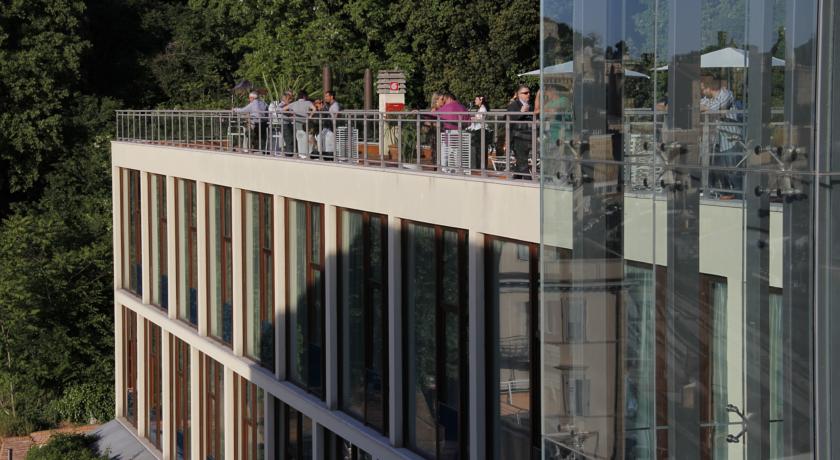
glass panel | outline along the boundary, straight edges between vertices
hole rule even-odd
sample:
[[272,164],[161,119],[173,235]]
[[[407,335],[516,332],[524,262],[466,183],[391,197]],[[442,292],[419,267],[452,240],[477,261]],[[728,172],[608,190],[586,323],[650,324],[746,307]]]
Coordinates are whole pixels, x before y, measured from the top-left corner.
[[142,295],[142,278],[141,209],[140,172],[135,170],[122,169],[123,234],[122,238],[123,244],[123,287],[138,295]]
[[146,370],[147,412],[147,431],[146,435],[148,439],[153,445],[159,449],[161,448],[162,425],[162,361],[161,348],[162,332],[160,327],[146,320],[147,344],[146,360],[147,364]]
[[493,239],[488,241],[490,248],[490,257],[487,261],[487,277],[488,333],[491,338],[490,349],[492,366],[488,373],[491,384],[487,387],[492,418],[488,425],[491,431],[492,447],[491,457],[498,459],[530,459],[532,436],[532,385],[531,338],[533,333],[531,311],[532,290],[529,245]]
[[365,333],[364,296],[363,298],[364,282],[363,223],[362,213],[342,211],[341,248],[341,293],[343,333],[342,350],[342,401],[344,410],[359,418],[364,419],[365,401],[365,351],[364,347]]
[[232,287],[233,282],[232,265],[231,215],[230,188],[213,185],[208,185],[208,250],[209,317],[210,335],[230,346],[232,339]]
[[406,236],[405,291],[406,298],[405,319],[406,330],[405,338],[407,414],[407,443],[409,447],[425,455],[436,456],[437,452],[436,440],[437,420],[436,336],[436,302],[435,298],[437,269],[436,270],[435,228],[408,223]]
[[178,318],[197,326],[197,220],[196,197],[196,182],[182,179],[176,179],[177,256],[178,272]]
[[190,385],[190,350],[188,344],[173,336],[171,341],[171,376],[172,384],[171,388],[172,402],[172,408],[170,414],[175,433],[172,443],[172,456],[179,460],[190,459],[191,438]]
[[271,218],[272,196],[250,192],[244,192],[243,220],[245,281],[244,291],[245,299],[245,354],[270,370],[274,370],[274,343],[273,272],[272,268],[273,250],[269,237],[273,230],[273,223]]
[[150,223],[149,221],[151,277],[152,281],[151,290],[151,299],[152,303],[166,309],[168,308],[167,226],[166,176],[150,174],[149,181]]

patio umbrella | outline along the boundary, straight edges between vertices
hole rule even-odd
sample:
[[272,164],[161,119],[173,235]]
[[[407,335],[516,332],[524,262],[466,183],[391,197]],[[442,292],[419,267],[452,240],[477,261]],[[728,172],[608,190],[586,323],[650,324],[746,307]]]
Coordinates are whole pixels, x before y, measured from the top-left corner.
[[237,93],[247,93],[251,91],[254,87],[250,81],[246,80],[241,80],[232,88],[231,93],[231,107],[234,103],[234,98]]
[[[545,76],[546,75],[554,75],[573,74],[573,68],[574,64],[573,61],[569,61],[557,64],[542,69]],[[624,68],[624,72],[625,76],[639,78],[650,78],[648,75]],[[540,68],[532,71],[520,74],[518,76],[540,76]]]
[[[701,56],[701,68],[743,68],[749,66],[748,57],[743,49],[728,47],[706,53]],[[772,67],[785,67],[785,61],[772,56]],[[668,69],[668,65],[653,69],[657,71],[663,71]]]

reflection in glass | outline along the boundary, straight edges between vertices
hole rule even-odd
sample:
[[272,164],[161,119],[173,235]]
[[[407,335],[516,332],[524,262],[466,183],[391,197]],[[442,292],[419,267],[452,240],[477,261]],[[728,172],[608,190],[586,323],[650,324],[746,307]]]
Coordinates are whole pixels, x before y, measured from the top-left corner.
[[207,210],[208,276],[208,303],[209,329],[210,335],[228,345],[232,344],[232,318],[233,284],[232,259],[231,188],[208,184],[207,189]]
[[244,295],[245,317],[245,354],[273,372],[275,366],[274,351],[274,287],[273,196],[250,192],[243,192],[244,259],[245,277]]
[[388,289],[384,281],[387,277],[386,245],[387,231],[386,218],[380,215],[341,209],[339,219],[339,297],[341,322],[340,401],[342,409],[384,433],[387,428],[386,420],[388,391],[387,384],[387,307],[385,293]]
[[199,370],[202,401],[200,409],[201,431],[201,444],[200,457],[205,459],[224,460],[224,445],[225,441],[224,426],[225,415],[224,410],[224,367],[219,363],[208,356],[202,354],[200,360],[200,366]]
[[146,330],[146,394],[147,428],[146,437],[156,448],[161,449],[163,427],[162,419],[162,331],[160,327],[146,320],[145,324]]
[[197,219],[196,196],[196,182],[178,178],[175,183],[176,193],[176,234],[178,277],[178,318],[195,326],[198,321],[197,295],[198,291],[197,258]]
[[122,270],[122,287],[138,295],[142,295],[142,255],[141,232],[141,208],[140,171],[127,169],[121,169],[122,208],[122,259],[123,263]]
[[174,429],[174,435],[171,439],[171,456],[178,460],[191,459],[191,418],[190,381],[191,377],[190,370],[190,349],[188,344],[174,336],[170,334],[170,343],[171,357],[170,355],[172,408],[170,412],[171,422]]
[[540,442],[537,435],[540,427],[538,399],[539,388],[531,383],[539,380],[537,353],[533,338],[537,336],[536,320],[537,274],[536,245],[487,237],[488,250],[486,260],[488,352],[490,357],[488,396],[488,405],[491,416],[488,422],[490,441],[489,445],[490,459],[530,459],[532,450],[539,449]]
[[288,280],[287,297],[288,312],[287,331],[287,347],[290,381],[321,397],[324,397],[323,378],[325,365],[324,346],[324,318],[323,301],[324,297],[323,272],[323,207],[319,204],[288,199],[286,203],[287,241],[286,259]]
[[274,438],[277,442],[275,452],[275,460],[311,460],[313,456],[313,424],[311,419],[277,399],[274,399]]
[[250,382],[243,377],[236,375],[234,379],[235,386],[234,390],[235,398],[234,408],[237,427],[235,442],[236,459],[244,460],[265,460],[264,405],[265,391]]
[[149,186],[148,190],[150,207],[149,226],[150,243],[151,283],[150,290],[152,303],[164,309],[168,309],[168,291],[167,216],[167,203],[166,176],[154,174],[149,174]]
[[466,338],[467,334],[466,296],[465,231],[406,222],[404,226],[404,323],[406,328],[404,332],[406,369],[405,375],[406,432],[408,447],[430,458],[465,458],[467,448],[466,429],[467,400],[466,396],[467,376]]
[[134,311],[122,306],[123,334],[123,400],[125,413],[125,417],[136,429],[137,425],[137,361],[138,357],[137,352],[137,315]]

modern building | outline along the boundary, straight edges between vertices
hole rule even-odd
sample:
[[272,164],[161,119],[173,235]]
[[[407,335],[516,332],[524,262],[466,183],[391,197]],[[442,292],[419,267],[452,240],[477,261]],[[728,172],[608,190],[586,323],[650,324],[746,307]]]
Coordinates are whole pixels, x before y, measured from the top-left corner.
[[[832,458],[838,456],[838,403],[830,390],[840,379],[837,297],[840,238],[836,238],[840,133],[840,48],[835,47],[840,5],[836,0],[740,1],[542,0],[542,68],[572,61],[573,73],[542,77],[540,124],[490,114],[478,130],[451,129],[417,116],[348,111],[327,124],[338,140],[330,162],[290,144],[284,130],[311,131],[267,114],[260,121],[223,112],[119,111],[116,140],[112,143],[115,277],[116,408],[118,419],[161,458],[182,459],[525,459],[642,458],[713,459]],[[515,180],[504,140],[523,132],[532,140],[527,180]],[[707,54],[728,47],[741,54],[740,64],[712,61]],[[453,132],[484,157],[477,162],[460,157]],[[314,136],[311,149],[326,150]]]

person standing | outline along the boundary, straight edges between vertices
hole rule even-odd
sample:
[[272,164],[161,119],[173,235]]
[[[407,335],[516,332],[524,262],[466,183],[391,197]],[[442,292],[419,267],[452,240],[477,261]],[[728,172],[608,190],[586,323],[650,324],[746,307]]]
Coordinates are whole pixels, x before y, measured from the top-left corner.
[[[473,170],[482,168],[481,159],[489,144],[492,136],[485,126],[484,120],[488,111],[488,108],[485,96],[480,95],[475,97],[473,106],[477,107],[475,115],[471,116],[473,121],[467,129],[471,135],[470,144],[471,142],[471,166]],[[484,150],[481,149],[482,141],[482,134],[484,137]]]
[[308,118],[315,110],[314,104],[308,100],[308,93],[304,90],[300,90],[296,101],[288,105],[285,109],[293,114],[294,124],[294,134],[296,142],[296,148],[295,152],[304,157],[309,156],[309,136],[307,130]]
[[[335,153],[335,135],[337,128],[337,118],[341,108],[339,102],[335,99],[335,90],[329,90],[324,93],[324,105],[323,109],[328,113],[321,115],[322,124],[318,142],[319,148],[323,153],[323,159],[329,161],[333,160]],[[348,142],[351,135],[348,131]]]
[[[719,167],[734,167],[739,163],[742,157],[742,153],[737,141],[743,138],[741,125],[737,123],[726,123],[729,117],[728,111],[734,106],[734,94],[727,88],[722,86],[719,80],[710,75],[706,75],[701,80],[701,92],[703,97],[700,104],[700,112],[720,112],[719,118],[708,115],[704,116],[706,122],[716,121],[717,142],[710,146],[710,156],[709,163],[712,168]],[[709,173],[709,187],[716,189],[716,195],[722,199],[730,199],[735,198],[733,192],[740,193],[742,185],[740,175],[736,172],[712,169]]]
[[534,118],[530,101],[530,88],[525,85],[520,85],[515,93],[514,98],[507,107],[507,112],[511,113],[508,117],[510,137],[508,143],[515,163],[512,165],[513,179],[524,179],[529,175],[528,160],[530,156],[532,143],[533,129],[533,122]]
[[254,92],[249,92],[249,102],[246,106],[238,108],[233,108],[233,112],[249,114],[247,120],[249,131],[249,148],[257,150],[264,150],[266,139],[266,127],[265,119],[268,108],[265,102],[260,99],[258,93]]

